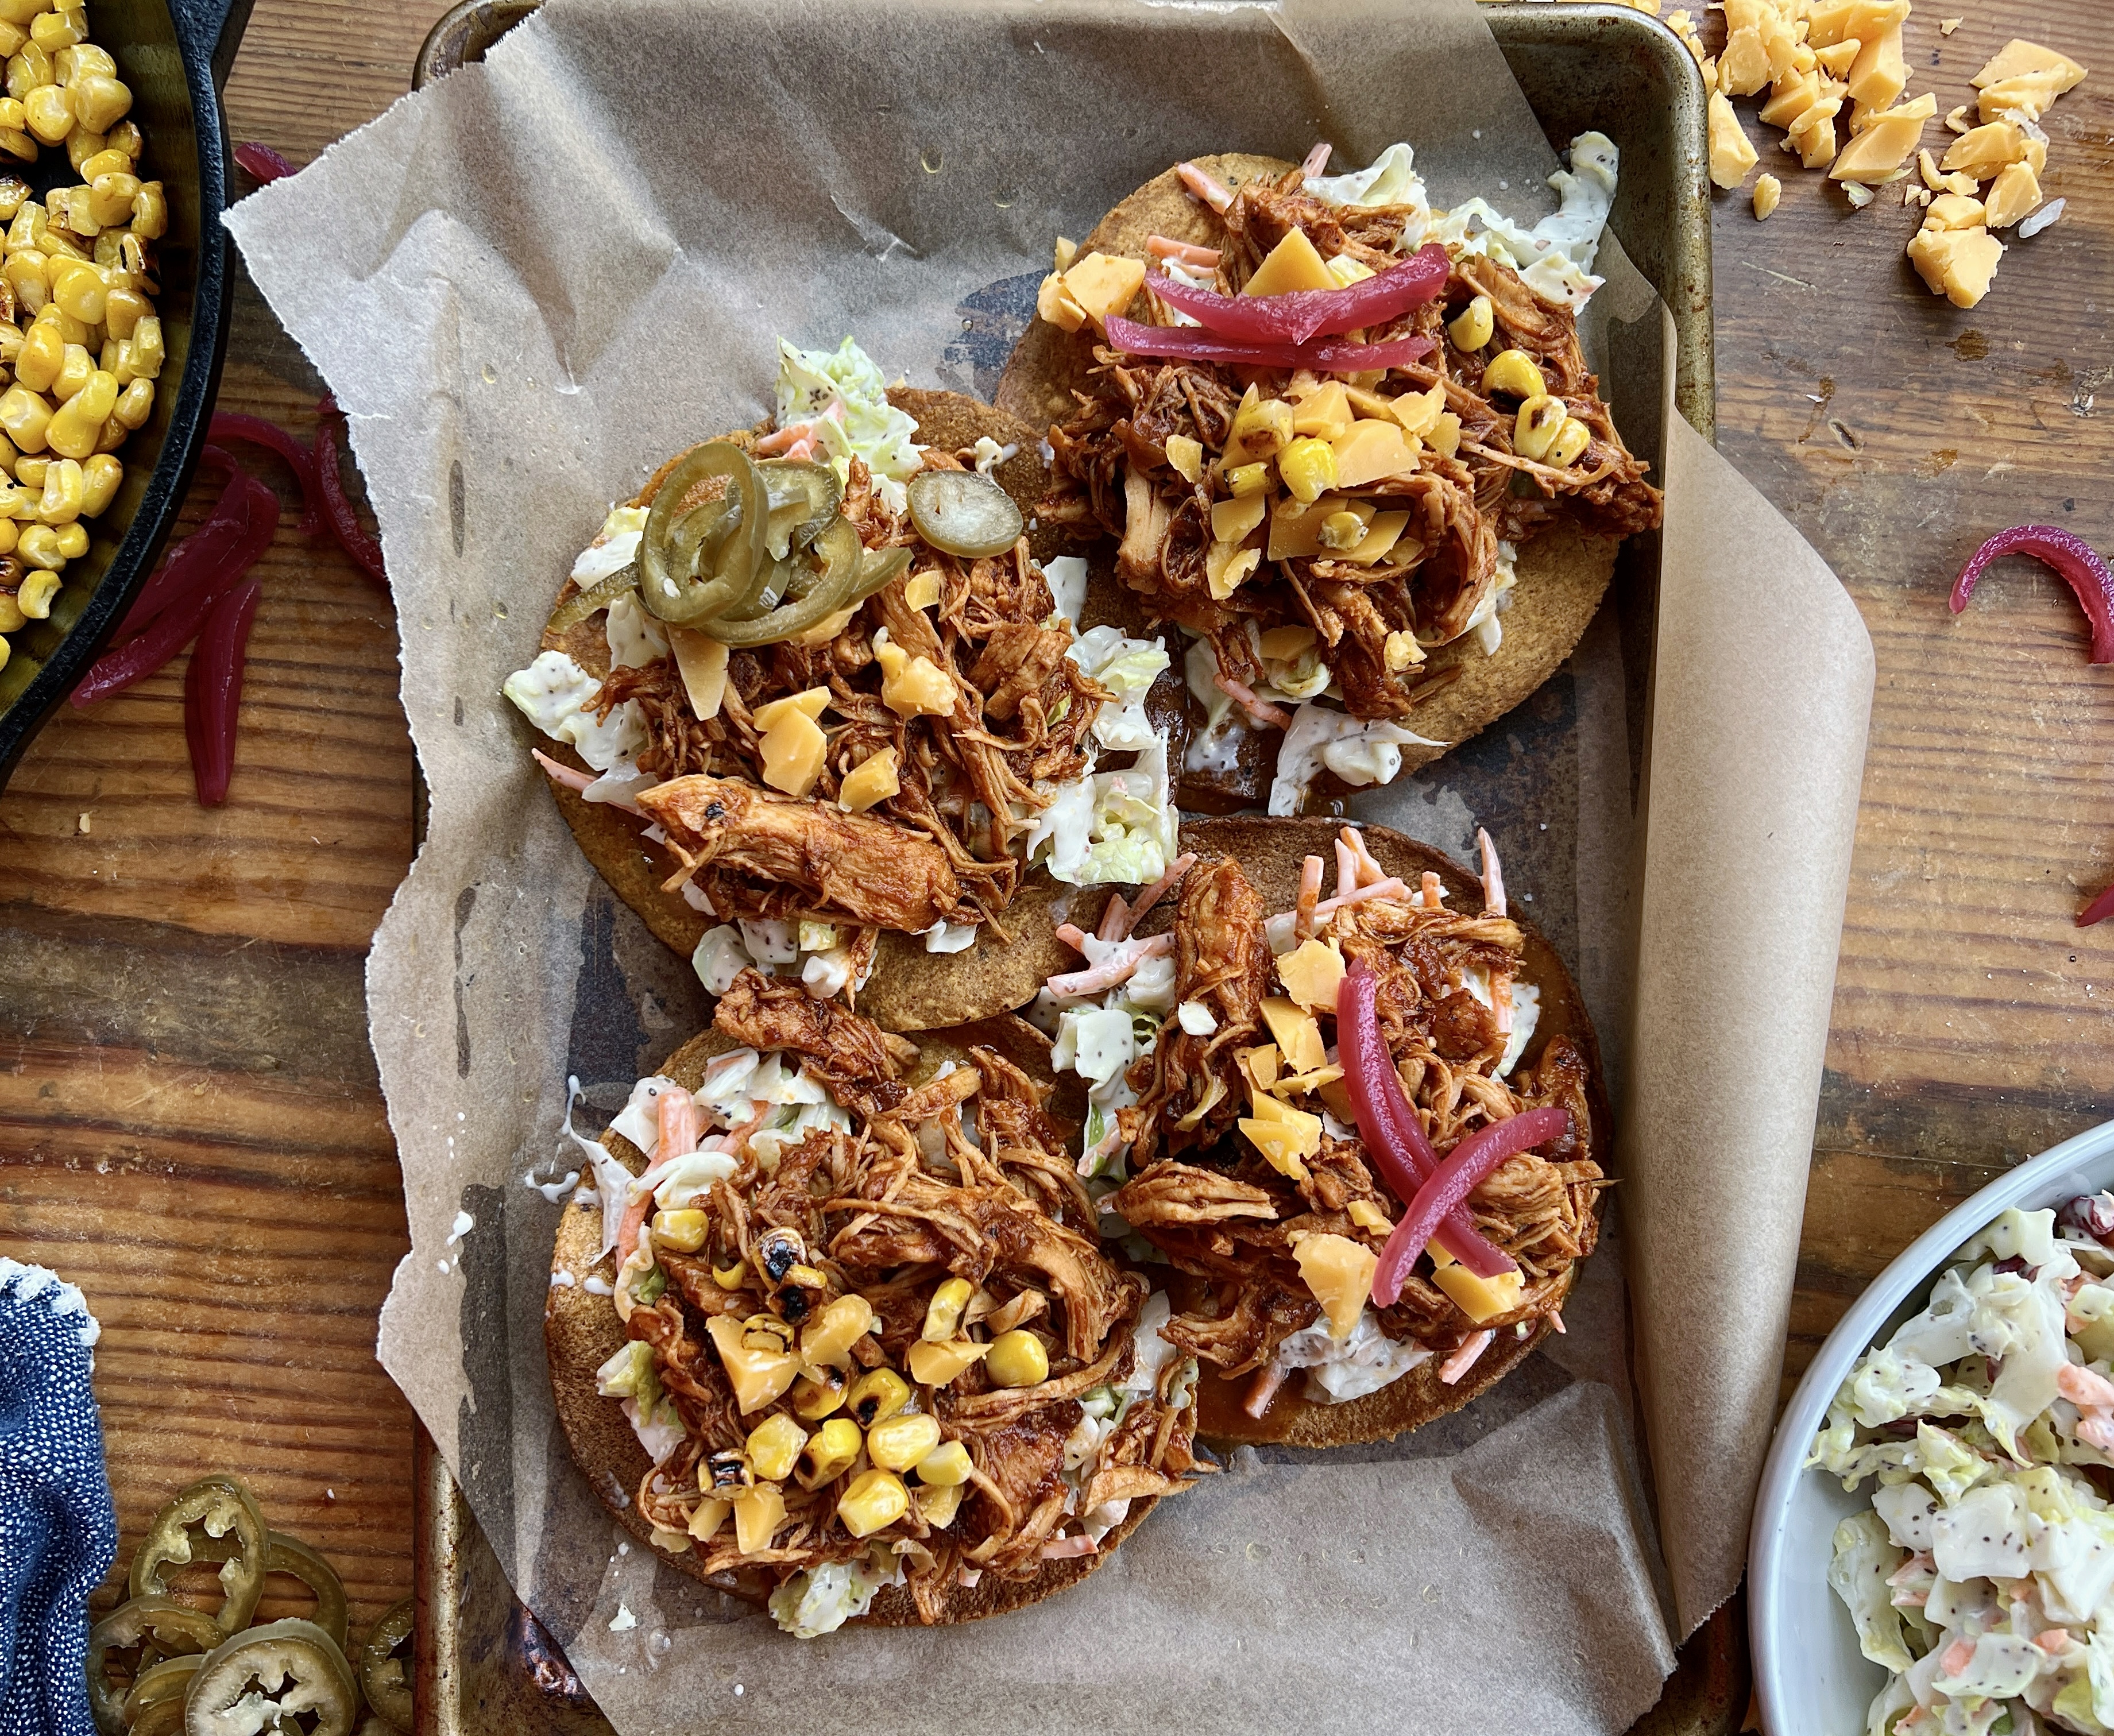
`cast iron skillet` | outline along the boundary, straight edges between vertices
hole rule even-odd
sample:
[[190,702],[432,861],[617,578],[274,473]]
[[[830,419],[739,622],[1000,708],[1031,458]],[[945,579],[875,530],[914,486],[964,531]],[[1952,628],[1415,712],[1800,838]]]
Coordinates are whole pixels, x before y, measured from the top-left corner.
[[[169,208],[168,230],[159,244],[161,294],[155,299],[167,350],[152,416],[118,453],[126,473],[115,501],[90,528],[89,553],[69,564],[50,619],[11,634],[12,653],[0,675],[0,788],[30,739],[88,669],[154,564],[186,494],[217,389],[228,328],[232,250],[220,222],[235,181],[219,92],[250,11],[251,0],[98,0],[94,10],[93,39],[112,53],[135,98],[130,116],[145,135],[144,177],[164,181]],[[37,194],[75,181],[63,148],[48,148],[26,172]]]

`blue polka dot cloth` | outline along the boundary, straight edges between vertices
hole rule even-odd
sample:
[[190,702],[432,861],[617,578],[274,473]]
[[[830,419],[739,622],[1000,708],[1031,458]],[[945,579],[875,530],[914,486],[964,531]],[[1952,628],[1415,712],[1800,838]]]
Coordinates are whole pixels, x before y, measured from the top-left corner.
[[97,1409],[91,1390],[92,1348],[100,1332],[80,1291],[46,1270],[0,1257],[0,1736],[94,1736],[85,1679],[88,1599],[116,1560],[117,1534]]

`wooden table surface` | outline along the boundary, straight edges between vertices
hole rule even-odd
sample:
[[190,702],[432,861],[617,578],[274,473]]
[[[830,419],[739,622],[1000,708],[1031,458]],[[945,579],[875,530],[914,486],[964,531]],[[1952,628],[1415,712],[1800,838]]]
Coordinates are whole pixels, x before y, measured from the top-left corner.
[[[213,812],[195,806],[181,724],[181,664],[87,715],[65,714],[32,746],[0,805],[0,1249],[81,1283],[104,1327],[98,1378],[125,1548],[167,1495],[210,1467],[240,1470],[277,1527],[307,1535],[343,1570],[358,1626],[410,1587],[411,1414],[373,1358],[374,1317],[405,1240],[395,1156],[364,1031],[363,953],[411,853],[410,765],[387,608],[341,555],[302,544],[289,521],[267,560],[231,801]],[[1951,577],[1983,536],[2017,521],[2052,521],[2114,549],[2114,71],[2064,98],[2050,116],[2049,191],[2069,200],[2064,221],[2008,254],[1983,306],[1961,312],[1929,296],[1901,258],[1917,217],[1888,192],[1861,213],[1747,125],[1787,187],[1782,209],[1757,224],[1742,197],[1721,198],[1715,226],[1720,445],[1832,562],[1861,608],[1878,649],[1878,683],[1786,1379],[1866,1281],[1920,1229],[2005,1167],[2114,1112],[2114,929],[2075,930],[2074,912],[2114,875],[2114,673],[2089,667],[2076,606],[2043,573],[2007,564],[1956,623],[1944,609]],[[300,163],[397,98],[440,0],[259,0],[226,94],[234,137],[267,140]],[[1909,63],[1947,111],[1988,52],[2019,34],[2093,58],[2097,0],[1961,3],[1964,23],[1941,39],[1936,3],[1910,21]],[[312,430],[316,378],[245,282],[237,300],[222,404]]]

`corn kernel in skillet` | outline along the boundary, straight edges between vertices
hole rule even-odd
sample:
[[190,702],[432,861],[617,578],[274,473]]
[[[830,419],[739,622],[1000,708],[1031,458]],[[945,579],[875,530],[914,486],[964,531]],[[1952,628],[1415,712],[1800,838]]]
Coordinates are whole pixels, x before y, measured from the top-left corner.
[[69,340],[64,346],[61,367],[51,390],[53,395],[62,404],[76,397],[98,371],[94,360],[82,345]]
[[161,321],[151,313],[140,319],[130,341],[130,362],[136,377],[157,378],[166,356]]
[[68,89],[75,116],[94,131],[106,132],[128,112],[133,101],[130,89],[117,79],[96,72],[77,77]]
[[85,30],[76,44],[53,50],[54,74],[62,85],[71,85],[84,75],[94,73],[116,77],[117,71],[115,61],[107,50],[86,40]]
[[14,364],[17,381],[34,391],[48,391],[57,380],[65,353],[64,341],[55,325],[37,321],[24,337]]
[[150,312],[150,304],[138,288],[129,286],[112,288],[106,297],[104,322],[107,332],[111,338],[121,340],[131,337],[140,320]]
[[37,514],[41,522],[57,528],[71,523],[80,515],[84,493],[84,473],[80,463],[70,459],[60,459],[47,464]]
[[[12,518],[0,518],[0,556],[12,554],[16,547],[20,528]],[[18,619],[11,625],[0,624],[0,632],[13,630],[13,627],[21,625]],[[13,607],[11,598],[7,606]]]
[[85,9],[75,8],[40,12],[30,23],[31,40],[55,56],[86,39],[87,29]]
[[8,96],[24,101],[34,89],[55,83],[55,70],[49,53],[31,40],[8,58],[6,66],[6,87]]
[[53,85],[37,87],[23,99],[28,130],[43,144],[56,144],[63,141],[76,123],[72,95],[66,88]]
[[30,619],[48,619],[52,603],[62,582],[57,569],[64,564],[64,557],[57,550],[57,533],[43,527],[37,527],[23,534],[20,547],[22,559],[38,569],[26,576],[16,594],[18,605]]
[[[34,491],[41,491],[50,460],[47,456],[21,456],[14,465],[16,478],[21,487]],[[11,505],[17,498],[11,491],[5,494],[6,501]]]
[[81,516],[91,518],[99,515],[109,505],[123,479],[123,465],[120,460],[107,454],[97,454],[83,464]]
[[76,522],[59,528],[57,533],[57,546],[60,553],[67,561],[80,559],[87,553],[89,544],[89,536],[85,528]]
[[47,440],[53,452],[66,458],[85,459],[95,452],[104,424],[114,408],[120,390],[113,376],[97,369],[75,395],[60,406],[48,427]]
[[135,379],[126,386],[112,413],[113,419],[126,429],[135,429],[144,425],[151,414],[153,401],[153,381]]
[[18,384],[0,394],[0,427],[18,449],[25,453],[41,453],[47,445],[47,433],[53,408],[38,394]]
[[53,299],[62,311],[89,327],[103,322],[108,294],[102,273],[92,264],[69,260],[55,261],[50,272]]
[[142,184],[129,170],[102,172],[90,182],[90,214],[99,225],[108,227],[124,225],[130,221],[135,201]]

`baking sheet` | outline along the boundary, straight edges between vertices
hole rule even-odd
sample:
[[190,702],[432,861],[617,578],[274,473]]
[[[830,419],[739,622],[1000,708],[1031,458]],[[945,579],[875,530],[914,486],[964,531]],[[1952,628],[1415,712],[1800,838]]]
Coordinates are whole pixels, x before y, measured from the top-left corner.
[[[1736,478],[1673,423],[1664,610],[1685,621],[1681,683],[1661,670],[1656,738],[1681,742],[1679,787],[1735,778],[1801,871],[1671,796],[1636,821],[1649,687],[1609,614],[1557,681],[1481,739],[1377,802],[1397,822],[1458,850],[1475,820],[1495,821],[1518,888],[1574,961],[1616,1059],[1651,1044],[1654,1068],[1631,1067],[1631,1250],[1655,1318],[1638,1345],[1681,1383],[1641,1378],[1668,1548],[1662,1569],[1632,1434],[1616,1259],[1591,1262],[1565,1340],[1468,1411],[1393,1446],[1326,1455],[1242,1453],[1222,1478],[1172,1503],[1078,1591],[1002,1622],[931,1633],[849,1633],[810,1647],[622,1542],[568,1459],[551,1415],[539,1331],[554,1212],[522,1177],[550,1174],[569,1071],[602,1112],[698,1023],[695,984],[600,887],[541,790],[498,682],[531,656],[555,582],[603,515],[673,449],[762,413],[779,331],[812,345],[853,331],[894,376],[968,387],[990,366],[988,315],[1123,192],[1182,155],[1229,148],[1297,156],[1324,135],[1352,163],[1407,135],[1441,205],[1480,192],[1529,221],[1549,207],[1548,149],[1471,2],[800,6],[557,0],[492,52],[244,204],[230,220],[254,277],[349,409],[397,592],[407,712],[433,795],[429,839],[379,934],[369,972],[371,1025],[403,1161],[414,1243],[383,1314],[379,1353],[435,1436],[507,1572],[620,1731],[679,1730],[768,1714],[821,1731],[904,1722],[936,1730],[1202,1722],[1274,1731],[1292,1686],[1302,1717],[1333,1727],[1384,1708],[1402,1729],[1434,1727],[1480,1695],[1537,1732],[1620,1730],[1653,1699],[1682,1633],[1731,1590],[1762,1434],[1748,1425],[1775,1381],[1814,1099],[1783,1060],[1819,1067],[1869,683],[1869,648],[1840,587],[1766,507],[1726,515]],[[1727,1115],[1704,1147],[1680,1136],[1695,1078],[1783,1103],[1759,1120]],[[1691,1017],[1690,1002],[1759,979],[1772,991]],[[1767,919],[1720,929],[1709,915],[1732,898]],[[1770,625],[1765,678],[1748,634],[1758,609]],[[1787,946],[1803,963],[1785,994],[1770,962]],[[1769,706],[1794,710],[1792,733],[1757,730]]]

